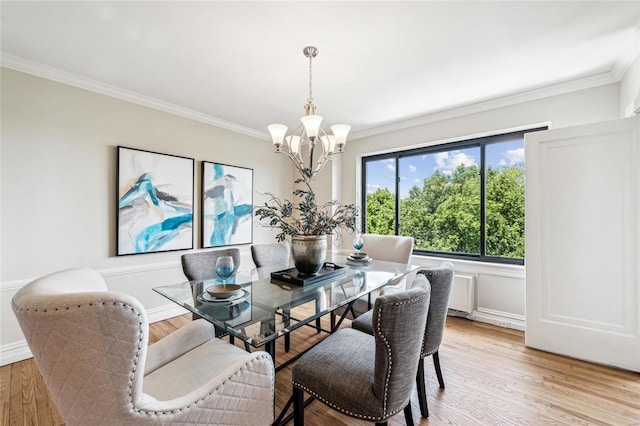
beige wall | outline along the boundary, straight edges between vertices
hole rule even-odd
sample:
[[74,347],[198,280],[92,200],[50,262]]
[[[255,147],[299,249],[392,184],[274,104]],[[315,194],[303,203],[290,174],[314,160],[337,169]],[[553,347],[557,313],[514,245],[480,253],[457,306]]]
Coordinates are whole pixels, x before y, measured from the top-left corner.
[[[160,316],[168,301],[151,290],[152,286],[183,280],[179,259],[185,251],[115,257],[115,198],[116,146],[118,145],[195,158],[195,209],[194,248],[199,247],[200,217],[199,205],[201,160],[254,168],[254,204],[267,200],[259,194],[269,191],[290,197],[292,186],[292,169],[286,156],[274,154],[269,142],[127,102],[8,69],[1,68],[1,133],[0,166],[1,179],[0,242],[0,352],[23,339],[10,309],[10,299],[19,287],[33,278],[61,269],[80,266],[94,268],[104,274],[111,289],[132,294],[140,299],[152,315]],[[254,226],[254,243],[274,241],[270,229]],[[240,246],[245,260],[250,261],[249,245]]]

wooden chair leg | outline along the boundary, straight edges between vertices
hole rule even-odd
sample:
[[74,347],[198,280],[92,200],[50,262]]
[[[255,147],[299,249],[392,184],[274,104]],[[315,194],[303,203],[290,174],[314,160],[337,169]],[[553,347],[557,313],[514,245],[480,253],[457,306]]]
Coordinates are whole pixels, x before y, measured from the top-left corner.
[[294,426],[304,426],[304,391],[294,386],[293,389],[294,422]]
[[434,365],[440,388],[444,389],[446,387],[445,386],[441,370],[439,358],[438,351],[437,351],[433,353],[432,358],[433,356]]
[[317,333],[320,333],[321,331],[321,321],[319,317],[317,320],[316,318],[316,325]]
[[418,367],[418,371],[416,377],[416,384],[421,415],[424,418],[428,418],[429,416],[427,400],[426,391],[426,382],[424,368],[424,358],[420,358]]
[[289,352],[290,348],[290,335],[288,332],[284,337],[284,346],[285,352]]
[[404,407],[404,412],[406,424],[408,426],[413,426],[414,424],[412,414],[411,403],[409,400],[409,402],[405,408]]
[[376,422],[375,425],[378,426],[387,426],[387,422],[386,421],[384,422]]

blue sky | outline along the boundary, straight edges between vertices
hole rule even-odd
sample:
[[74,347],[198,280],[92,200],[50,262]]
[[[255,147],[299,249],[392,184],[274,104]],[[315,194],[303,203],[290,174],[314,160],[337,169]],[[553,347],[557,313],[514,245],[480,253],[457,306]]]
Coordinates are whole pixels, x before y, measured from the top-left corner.
[[[405,157],[400,160],[400,189],[402,198],[406,197],[410,189],[415,185],[421,187],[424,179],[438,170],[442,173],[449,174],[461,164],[470,165],[479,164],[480,158],[480,149],[474,146],[473,148],[459,149],[438,153]],[[486,149],[487,163],[493,167],[508,166],[524,162],[524,145],[522,139],[487,145]],[[395,159],[367,162],[367,193],[371,193],[380,188],[388,188],[391,192],[395,192]]]

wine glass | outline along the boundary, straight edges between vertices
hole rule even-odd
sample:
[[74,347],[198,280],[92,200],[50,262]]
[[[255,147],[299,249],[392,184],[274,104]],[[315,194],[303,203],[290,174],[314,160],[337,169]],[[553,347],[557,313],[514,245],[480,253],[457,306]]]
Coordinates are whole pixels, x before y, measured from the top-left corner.
[[353,243],[353,246],[356,250],[356,256],[359,256],[360,254],[360,250],[363,246],[364,244],[363,239],[361,233],[356,233]]
[[217,258],[215,269],[218,277],[222,279],[223,286],[226,286],[226,280],[233,274],[234,270],[234,262],[232,256],[221,256]]

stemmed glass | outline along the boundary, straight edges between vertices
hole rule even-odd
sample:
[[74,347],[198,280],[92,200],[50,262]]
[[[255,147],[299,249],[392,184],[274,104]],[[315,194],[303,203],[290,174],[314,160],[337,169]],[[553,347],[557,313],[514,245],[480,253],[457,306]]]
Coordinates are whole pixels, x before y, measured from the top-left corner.
[[360,254],[360,250],[363,246],[364,243],[363,240],[361,233],[356,233],[353,243],[353,246],[356,250],[356,255],[359,256]]
[[232,256],[221,256],[217,258],[215,269],[218,277],[222,279],[223,286],[227,287],[226,286],[226,280],[233,274],[234,268],[234,262]]

